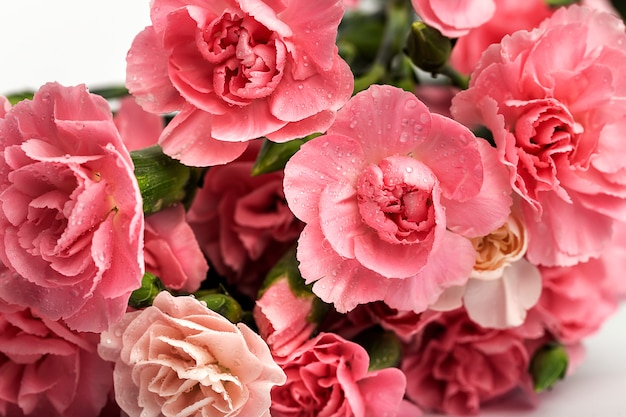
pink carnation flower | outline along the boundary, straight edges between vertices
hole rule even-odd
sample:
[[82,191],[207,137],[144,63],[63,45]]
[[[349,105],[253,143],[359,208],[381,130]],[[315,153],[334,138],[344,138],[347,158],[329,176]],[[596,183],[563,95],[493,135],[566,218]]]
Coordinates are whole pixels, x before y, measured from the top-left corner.
[[235,161],[226,165],[211,168],[204,177],[203,186],[198,191],[187,215],[188,221],[195,233],[202,249],[208,257],[212,267],[240,292],[255,300],[259,288],[267,273],[289,248],[293,246],[302,229],[302,225],[294,216],[287,206],[282,188],[283,172],[279,171],[256,176],[250,174],[260,146],[261,141],[253,141],[245,154]]
[[93,333],[80,333],[69,330],[64,324],[39,317],[30,310],[18,306],[6,304],[0,301],[0,415],[9,417],[97,417],[105,405],[113,385],[112,365],[99,357],[96,350],[99,336]]
[[444,313],[437,313],[424,319],[429,323],[425,326],[419,344],[408,345],[402,360],[401,367],[407,378],[407,397],[424,409],[456,415],[476,414],[483,402],[504,394],[520,386],[529,387],[531,383],[528,368],[531,355],[525,344],[526,339],[540,338],[543,334],[542,328],[530,323],[514,330],[501,330],[485,329],[472,322],[462,309]]
[[234,160],[246,149],[246,141],[264,136],[278,142],[324,130],[330,125],[336,112],[352,94],[353,78],[348,66],[339,56],[335,42],[338,26],[344,11],[342,0],[295,0],[290,2],[229,0],[219,2],[163,0],[154,0],[151,5],[152,24],[135,38],[127,57],[127,87],[146,110],[160,113],[180,110],[158,140],[165,153],[188,165],[203,166],[222,164]]
[[285,195],[292,211],[307,224],[299,239],[297,256],[302,274],[308,284],[315,281],[313,291],[323,300],[333,304],[341,312],[349,311],[359,304],[380,300],[399,310],[424,311],[448,286],[465,284],[477,255],[468,237],[484,235],[505,222],[511,201],[506,187],[499,187],[500,182],[483,180],[494,176],[498,164],[494,150],[485,141],[477,139],[467,128],[443,116],[433,114],[412,94],[390,86],[373,86],[364,92],[357,94],[339,113],[328,133],[305,143],[286,165],[284,183]]
[[137,103],[134,97],[128,96],[121,99],[119,108],[113,119],[127,148],[132,151],[157,145],[159,137],[165,125],[164,120],[162,116],[146,112]]
[[510,169],[510,179],[515,191],[525,199],[524,212],[529,230],[528,258],[532,263],[550,266],[571,265],[598,255],[611,236],[613,219],[626,220],[626,170],[623,162],[626,157],[622,133],[626,125],[626,35],[623,22],[612,15],[577,6],[559,10],[533,32],[519,31],[488,48],[471,77],[470,88],[453,98],[452,114],[465,124],[484,124],[493,134],[500,158]]
[[493,15],[496,9],[496,0],[411,0],[412,5],[419,16],[426,24],[437,29],[444,35],[451,38],[456,38],[465,35],[472,29],[478,27],[488,21]]
[[[361,416],[363,417],[396,416],[403,407],[402,402],[405,389],[405,377],[398,368],[390,368],[368,372],[369,360],[367,352],[357,344],[346,340],[332,333],[322,333],[304,344],[283,361],[281,365],[287,376],[285,385],[273,389],[271,412],[273,417],[325,416],[343,417]],[[419,416],[418,410],[406,415]]]
[[103,98],[89,94],[84,86],[64,87],[58,84],[47,84],[36,93],[32,101],[22,101],[12,108],[0,123],[0,259],[11,271],[0,278],[0,297],[31,309],[37,314],[50,320],[64,320],[70,328],[82,331],[101,331],[123,317],[131,291],[139,287],[144,270],[142,231],[144,227],[141,195],[133,172],[133,164],[113,122],[108,104]]
[[243,324],[233,324],[220,315],[210,310],[198,300],[189,296],[174,297],[167,292],[161,292],[155,299],[152,305],[144,310],[127,313],[123,320],[102,334],[98,351],[104,359],[115,362],[114,377],[116,399],[123,411],[131,417],[146,416],[222,416],[269,417],[270,391],[274,385],[285,383],[285,375],[272,358],[268,347],[259,336]]

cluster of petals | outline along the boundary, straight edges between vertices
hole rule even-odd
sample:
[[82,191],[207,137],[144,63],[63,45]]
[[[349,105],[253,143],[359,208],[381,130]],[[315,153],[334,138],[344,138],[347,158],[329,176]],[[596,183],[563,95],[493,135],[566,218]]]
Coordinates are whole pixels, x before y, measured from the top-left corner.
[[326,416],[349,417],[375,417],[379,416],[408,417],[420,416],[421,412],[413,405],[403,401],[406,383],[403,372],[396,368],[387,368],[375,371],[368,371],[369,357],[364,348],[333,333],[322,333],[305,343],[280,362],[287,376],[286,384],[273,389],[271,411],[272,417]]
[[195,234],[200,246],[217,272],[222,276],[241,293],[255,299],[259,288],[267,273],[283,255],[285,251],[292,247],[302,230],[302,223],[297,220],[286,204],[283,189],[283,172],[279,171],[253,176],[251,171],[261,146],[260,139],[251,142],[245,153],[236,160],[223,166],[212,167],[204,177],[202,187],[198,189],[193,202],[187,214],[187,219]]
[[98,351],[101,357],[114,363],[114,384],[116,400],[123,411],[130,417],[151,416],[227,416],[266,417],[271,403],[270,390],[275,386],[285,382],[285,375],[272,358],[268,347],[259,335],[242,323],[235,325],[222,316],[210,310],[193,296],[173,296],[167,292],[161,292],[155,299],[152,306],[140,311],[129,312],[122,320],[107,331],[102,333]]
[[304,144],[286,165],[284,182],[285,194],[291,211],[307,224],[299,239],[297,255],[302,275],[308,284],[314,281],[313,292],[326,302],[333,303],[339,312],[346,312],[363,303],[381,300],[396,309],[422,311],[435,302],[445,288],[466,283],[475,262],[476,253],[469,238],[485,235],[506,222],[511,204],[507,183],[496,179],[501,166],[494,151],[486,141],[477,138],[464,126],[444,116],[433,114],[412,94],[390,86],[375,85],[353,97],[338,113],[336,120],[327,133]]
[[22,101],[9,110],[0,122],[0,260],[7,268],[0,277],[0,298],[31,309],[40,316],[55,321],[61,319],[71,328],[82,331],[101,331],[123,317],[131,291],[139,287],[144,270],[143,241],[144,222],[140,192],[133,171],[133,164],[114,124],[108,103],[101,97],[90,94],[84,86],[66,87],[51,82],[41,87],[32,100]]
[[508,328],[522,325],[526,319],[527,311],[536,304],[542,291],[542,278],[540,270],[524,258],[528,244],[527,232],[523,218],[516,206],[504,225],[485,236],[472,239],[477,255],[474,268],[467,283],[461,287],[452,287],[446,290],[432,308],[440,310],[449,310],[464,306],[470,318],[476,323],[487,328]]
[[626,35],[623,22],[612,14],[580,6],[559,9],[535,30],[516,32],[486,50],[472,76],[469,89],[461,92],[453,99],[452,114],[458,120],[468,125],[484,125],[492,132],[500,160],[509,167],[510,181],[514,189],[525,201],[523,209],[529,231],[528,259],[533,263],[550,266],[571,265],[599,255],[605,244],[610,240],[614,219],[626,220],[626,174],[622,134],[626,121]]
[[178,112],[158,140],[164,152],[188,165],[199,166],[219,165],[232,161],[244,152],[248,140],[266,136],[275,141],[283,141],[325,130],[333,120],[335,113],[352,94],[353,78],[349,67],[339,56],[335,43],[338,26],[344,12],[343,0],[323,0],[312,2],[305,0],[275,1],[251,0],[202,1],[156,0],[151,3],[151,25],[137,35],[127,56],[127,87],[144,109],[157,113]]
[[454,415],[477,414],[484,402],[509,392],[517,387],[528,389],[531,385],[528,369],[531,354],[525,342],[543,337],[543,329],[531,321],[513,330],[486,329],[474,323],[462,309],[442,313],[427,312],[422,314],[422,318],[426,323],[420,341],[407,346],[400,366],[407,378],[407,397],[424,409]]
[[105,405],[113,385],[113,371],[111,364],[101,359],[96,350],[99,338],[96,333],[75,332],[67,328],[63,323],[39,317],[29,309],[0,301],[0,415],[6,417],[97,417]]

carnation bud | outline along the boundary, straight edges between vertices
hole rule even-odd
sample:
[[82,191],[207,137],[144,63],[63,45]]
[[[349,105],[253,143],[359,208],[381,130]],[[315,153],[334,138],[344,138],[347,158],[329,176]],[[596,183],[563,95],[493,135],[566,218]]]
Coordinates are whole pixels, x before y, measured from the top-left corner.
[[564,378],[568,365],[568,356],[566,350],[562,345],[555,343],[548,343],[537,350],[532,358],[530,366],[530,372],[533,380],[535,392],[540,392],[550,388],[559,380]]
[[452,48],[452,43],[450,39],[442,35],[440,31],[435,28],[428,26],[421,21],[417,21],[412,24],[406,43],[406,53],[414,64],[421,69],[425,71],[435,73],[442,69],[446,64],[450,56]]
[[216,293],[209,291],[199,291],[194,294],[199,301],[206,303],[207,308],[221,315],[233,323],[237,323],[242,320],[243,312],[241,305],[232,297],[226,294],[220,293]]
[[154,213],[180,202],[187,207],[191,202],[200,179],[203,173],[201,169],[184,165],[164,154],[159,146],[154,146],[130,152],[134,167],[134,171],[141,193],[143,201],[143,210],[146,215]]
[[141,287],[132,292],[128,304],[134,308],[139,309],[151,306],[154,299],[159,293],[165,289],[164,286],[158,277],[148,272],[145,272],[142,279]]

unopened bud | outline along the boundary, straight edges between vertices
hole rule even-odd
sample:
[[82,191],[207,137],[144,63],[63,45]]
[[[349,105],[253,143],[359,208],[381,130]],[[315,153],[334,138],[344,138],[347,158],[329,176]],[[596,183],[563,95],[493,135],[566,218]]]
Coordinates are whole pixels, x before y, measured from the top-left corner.
[[406,53],[414,64],[421,69],[428,72],[436,73],[445,66],[450,56],[452,48],[452,43],[450,39],[444,36],[435,28],[428,26],[421,21],[417,21],[412,24],[406,43]]

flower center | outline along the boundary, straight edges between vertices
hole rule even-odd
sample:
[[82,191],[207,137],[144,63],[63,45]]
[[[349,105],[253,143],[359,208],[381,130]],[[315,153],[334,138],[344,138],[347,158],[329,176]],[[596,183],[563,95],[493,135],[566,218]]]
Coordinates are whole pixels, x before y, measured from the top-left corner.
[[213,85],[215,92],[230,104],[241,105],[248,104],[251,100],[271,94],[282,77],[285,60],[286,49],[283,43],[277,39],[274,33],[251,17],[235,10],[227,10],[224,14],[209,24],[202,33],[203,55],[209,62],[215,65],[213,69]]
[[476,250],[476,260],[471,277],[483,279],[496,279],[502,277],[502,269],[523,257],[526,252],[528,240],[526,236],[526,229],[520,218],[512,213],[505,224],[486,236],[472,239],[473,246]]
[[432,171],[420,162],[412,158],[404,156],[394,156],[383,159],[379,164],[373,164],[367,167],[358,179],[357,186],[357,195],[360,214],[367,225],[376,230],[381,239],[391,243],[413,243],[425,240],[432,232],[435,222],[434,204],[432,191],[436,184],[436,179]]

